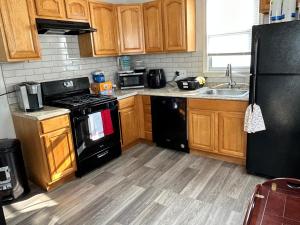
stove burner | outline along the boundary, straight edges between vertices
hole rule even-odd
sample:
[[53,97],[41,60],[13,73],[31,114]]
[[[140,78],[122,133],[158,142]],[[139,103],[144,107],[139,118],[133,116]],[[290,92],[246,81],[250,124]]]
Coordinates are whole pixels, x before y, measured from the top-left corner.
[[83,95],[79,95],[65,98],[53,101],[53,103],[62,105],[63,106],[75,107],[90,104],[101,103],[112,100],[112,98],[108,96],[102,96],[89,94],[85,94]]

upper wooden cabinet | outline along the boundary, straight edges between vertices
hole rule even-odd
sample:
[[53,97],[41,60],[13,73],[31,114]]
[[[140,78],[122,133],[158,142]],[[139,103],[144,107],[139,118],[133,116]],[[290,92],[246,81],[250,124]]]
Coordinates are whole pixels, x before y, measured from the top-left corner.
[[163,12],[164,24],[165,46],[165,51],[195,51],[196,49],[195,35],[196,15],[195,0],[163,0]]
[[118,48],[117,25],[117,19],[115,7],[113,4],[97,3],[90,3],[91,24],[93,28],[97,28],[97,32],[92,33],[93,42],[94,48],[94,55],[118,55]]
[[143,4],[144,25],[145,47],[145,51],[148,52],[162,52],[164,49],[163,44],[163,40],[162,19],[162,4],[160,0],[157,1],[149,2]]
[[143,21],[142,4],[135,4],[133,5],[121,5],[117,6],[118,24],[119,31],[120,51],[121,54],[144,53],[144,38]]
[[88,2],[87,0],[65,0],[66,6],[67,19],[83,20],[87,20],[89,19]]
[[47,17],[54,18],[60,18],[58,19],[66,18],[65,1],[63,0],[34,0],[35,2],[36,9],[36,13],[38,17],[42,17],[47,18]]
[[0,61],[22,61],[30,59],[40,59],[40,49],[38,37],[33,10],[33,6],[30,0],[0,0],[0,42]]
[[271,0],[260,0],[260,13],[267,14],[269,13],[270,1]]

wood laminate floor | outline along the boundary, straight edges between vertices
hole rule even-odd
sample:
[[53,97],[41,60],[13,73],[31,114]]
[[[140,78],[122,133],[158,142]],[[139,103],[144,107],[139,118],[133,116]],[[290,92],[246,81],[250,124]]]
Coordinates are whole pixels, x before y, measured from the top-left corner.
[[212,159],[160,148],[143,144],[138,144],[115,160],[81,178],[66,184],[61,187],[50,192],[46,193],[37,188],[33,188],[32,193],[24,200],[4,207],[5,216],[8,224],[35,225],[54,225],[58,224],[71,225],[91,224],[98,225],[106,224],[115,225],[153,225],[240,225],[243,221],[248,202],[256,184],[265,181],[262,178],[246,174],[244,167]]

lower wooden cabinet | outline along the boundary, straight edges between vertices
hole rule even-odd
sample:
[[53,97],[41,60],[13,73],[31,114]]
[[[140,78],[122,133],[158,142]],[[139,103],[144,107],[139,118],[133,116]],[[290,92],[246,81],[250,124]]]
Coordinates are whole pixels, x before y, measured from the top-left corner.
[[136,101],[136,97],[131,97],[120,100],[119,101],[119,113],[120,129],[121,141],[122,149],[125,149],[133,144],[138,141],[139,137],[139,130],[138,117],[137,108],[135,103]]
[[228,157],[222,159],[232,159],[231,161],[237,162],[243,164],[246,156],[246,142],[247,134],[243,131],[244,115],[248,103],[244,101],[213,100],[202,100],[189,99],[188,110],[189,144],[191,149],[197,151],[206,152],[211,155],[215,154],[217,156]]
[[53,182],[62,178],[70,174],[74,173],[75,169],[75,158],[73,145],[72,138],[72,133],[70,128],[65,128],[43,135],[44,146],[48,163],[51,180]]
[[189,115],[189,142],[190,148],[201,149],[212,152],[216,151],[215,150],[215,112],[206,110],[190,110]]
[[14,114],[13,117],[16,134],[17,138],[21,141],[24,160],[29,179],[44,189],[49,190],[61,184],[74,177],[77,168],[76,164],[74,147],[73,144],[71,127],[68,114],[40,121],[20,116]]

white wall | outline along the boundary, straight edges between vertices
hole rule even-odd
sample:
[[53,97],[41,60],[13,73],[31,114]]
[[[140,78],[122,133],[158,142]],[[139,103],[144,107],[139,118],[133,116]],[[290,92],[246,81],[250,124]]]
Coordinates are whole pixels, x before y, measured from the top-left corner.
[[[0,96],[0,139],[9,138],[15,138],[15,134],[13,126],[12,120],[6,95],[2,96]],[[4,84],[1,68],[0,69],[0,94],[2,94],[6,92],[6,90]]]

